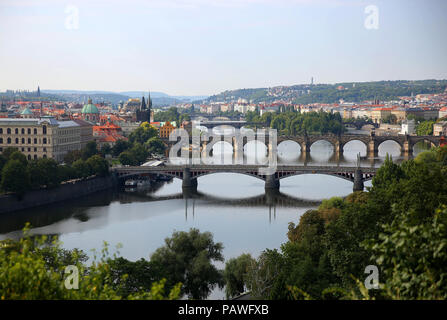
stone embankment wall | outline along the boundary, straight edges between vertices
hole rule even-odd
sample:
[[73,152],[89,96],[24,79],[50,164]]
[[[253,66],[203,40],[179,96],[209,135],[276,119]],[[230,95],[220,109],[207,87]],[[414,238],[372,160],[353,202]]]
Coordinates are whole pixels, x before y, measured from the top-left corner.
[[21,199],[14,195],[0,195],[0,214],[8,212],[16,211],[68,200],[92,194],[93,193],[111,188],[118,185],[118,179],[112,175],[105,177],[97,177],[89,179],[66,183],[62,184],[58,187],[51,189],[43,189],[30,191],[23,195]]

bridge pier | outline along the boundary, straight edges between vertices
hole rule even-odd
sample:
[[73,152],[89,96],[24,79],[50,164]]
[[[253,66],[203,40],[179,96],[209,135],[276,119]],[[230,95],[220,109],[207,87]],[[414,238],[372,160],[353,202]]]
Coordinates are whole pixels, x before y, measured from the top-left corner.
[[344,144],[339,141],[336,141],[334,145],[334,151],[336,155],[341,155],[343,154],[343,150]]
[[198,183],[197,184],[197,179],[191,177],[191,173],[189,168],[186,168],[182,170],[184,171],[183,172],[182,189],[185,191],[185,189],[187,189],[191,191],[197,191],[197,187]]
[[266,177],[265,184],[265,189],[268,190],[279,190],[280,188],[280,182],[278,178],[277,178],[275,174],[271,175],[267,175]]
[[413,147],[411,143],[409,142],[411,141],[406,140],[406,142],[405,140],[403,144],[402,153],[405,155],[403,156],[408,156],[412,154],[413,152]]
[[305,154],[310,153],[311,150],[310,143],[306,142],[304,142],[300,144],[301,150],[301,154]]
[[265,203],[270,206],[275,206],[276,204],[276,200],[279,195],[280,194],[278,189],[266,189],[265,192]]
[[357,168],[359,169],[356,169],[354,175],[354,179],[353,192],[359,191],[363,191],[364,189],[363,175],[361,169]]
[[367,151],[368,157],[377,157],[378,155],[378,143],[374,140],[370,140],[367,146]]

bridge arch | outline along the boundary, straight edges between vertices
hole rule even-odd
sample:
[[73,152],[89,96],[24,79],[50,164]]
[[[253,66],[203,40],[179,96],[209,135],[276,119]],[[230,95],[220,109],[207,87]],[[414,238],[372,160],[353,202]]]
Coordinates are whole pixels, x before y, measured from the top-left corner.
[[319,138],[314,140],[313,140],[309,142],[309,148],[310,152],[312,150],[312,146],[316,144],[316,143],[327,142],[332,146],[334,152],[335,150],[335,142],[330,139],[324,138]]
[[412,148],[419,143],[425,143],[423,142],[430,144],[431,147],[436,147],[438,145],[437,141],[433,141],[435,140],[429,137],[422,137],[418,139],[414,139],[411,143],[411,146]]
[[[355,143],[360,142],[362,144],[362,148],[364,145],[364,150],[365,150],[364,154],[366,155],[368,150],[368,146],[366,142],[360,139],[352,139],[350,140],[349,140],[344,143],[343,142],[342,149],[344,153],[347,150],[349,150],[349,147],[347,148],[345,147],[351,145],[352,147],[352,143]],[[363,154],[362,151],[361,154]]]
[[[292,158],[299,157],[299,156],[302,152],[302,144],[295,140],[284,140],[279,143],[277,147],[278,155],[283,158]],[[285,150],[289,151],[292,150],[292,154],[290,156],[284,155]]]
[[[377,150],[378,154],[384,155],[384,153],[386,153],[394,156],[398,156],[404,151],[404,147],[402,143],[396,138],[392,137],[386,138],[388,139],[383,139],[382,141],[378,141],[377,146]],[[393,151],[389,152],[384,152],[382,149],[388,144],[391,148],[394,144],[395,147],[397,144],[398,150],[395,154]]]

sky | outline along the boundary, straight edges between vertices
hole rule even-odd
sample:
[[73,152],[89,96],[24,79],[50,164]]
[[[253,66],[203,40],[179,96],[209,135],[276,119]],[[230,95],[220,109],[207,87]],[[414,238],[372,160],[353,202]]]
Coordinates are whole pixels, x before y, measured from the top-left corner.
[[447,79],[447,18],[447,1],[443,0],[166,0],[69,0],[0,0],[0,91],[15,89],[35,90],[39,84],[41,89],[129,91],[159,91],[174,95],[209,95],[232,89],[266,87],[309,83],[313,77],[315,83],[329,83],[361,81],[439,79]]

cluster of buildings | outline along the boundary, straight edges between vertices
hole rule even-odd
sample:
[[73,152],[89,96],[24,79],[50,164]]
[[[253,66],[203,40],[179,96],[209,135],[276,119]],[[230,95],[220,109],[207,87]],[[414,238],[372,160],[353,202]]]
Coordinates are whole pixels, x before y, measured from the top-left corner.
[[81,150],[90,141],[96,141],[99,148],[106,144],[112,146],[119,140],[127,140],[128,135],[134,130],[139,127],[142,122],[148,122],[158,129],[160,137],[166,138],[178,125],[174,122],[153,122],[152,102],[149,95],[147,101],[144,96],[142,99],[131,99],[116,111],[112,106],[102,103],[93,103],[91,99],[83,105],[58,101],[47,101],[34,96],[35,100],[23,101],[1,101],[0,108],[0,154],[6,147],[13,147],[24,153],[27,159],[52,158],[61,163],[67,153],[74,150]]
[[[90,141],[96,141],[100,148],[106,144],[112,146],[119,140],[127,140],[130,133],[140,126],[145,121],[157,128],[160,138],[168,138],[171,132],[178,127],[192,130],[190,121],[179,124],[175,122],[155,122],[150,95],[141,99],[131,99],[116,106],[104,103],[93,103],[90,98],[84,105],[74,102],[50,101],[40,97],[40,88],[34,94],[26,92],[26,99],[13,98],[8,101],[0,100],[0,153],[7,147],[15,147],[25,154],[28,159],[53,158],[57,161],[62,162],[65,154],[73,150],[80,150]],[[261,115],[267,112],[281,112],[292,109],[303,113],[315,111],[321,111],[333,113],[338,112],[344,118],[368,118],[385,130],[393,130],[402,134],[415,134],[415,120],[408,120],[411,114],[413,118],[426,120],[447,118],[447,88],[444,93],[434,94],[424,94],[408,97],[400,97],[399,100],[382,103],[378,101],[367,101],[360,104],[343,102],[330,104],[317,103],[305,105],[297,105],[287,101],[277,100],[272,103],[253,103],[241,98],[231,102],[212,102],[208,104],[195,105],[191,103],[179,104],[178,108],[206,114],[216,114],[228,112],[238,112],[242,114],[249,112],[257,112]],[[447,121],[437,121],[433,128],[435,135],[447,135]],[[278,86],[278,91],[271,94],[282,95]]]

